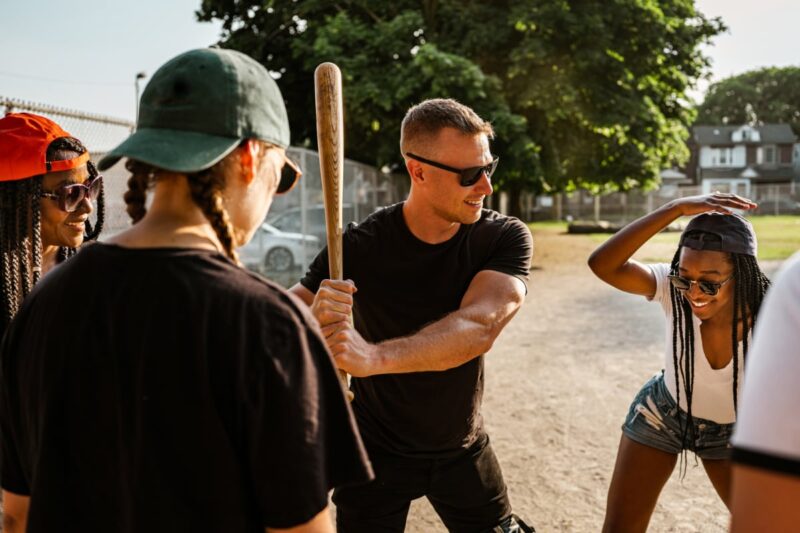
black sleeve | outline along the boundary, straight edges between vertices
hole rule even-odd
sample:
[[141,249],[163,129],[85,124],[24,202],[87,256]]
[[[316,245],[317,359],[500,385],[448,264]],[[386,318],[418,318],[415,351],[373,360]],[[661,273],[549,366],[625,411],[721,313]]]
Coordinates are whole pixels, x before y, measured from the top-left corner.
[[313,293],[316,294],[322,281],[329,278],[328,250],[326,245],[317,255],[310,265],[305,275],[300,281],[302,285]]
[[[304,277],[300,280],[300,284],[315,294],[316,294],[322,281],[330,278],[328,251],[327,245],[317,255],[310,265]],[[356,238],[355,234],[359,224],[350,222],[344,232],[343,237],[343,257],[345,272],[347,269],[347,259],[352,257],[351,255],[356,248],[355,242]]]
[[800,476],[800,461],[795,458],[783,457],[777,455],[745,448],[738,446],[734,446],[732,453],[732,458],[733,462],[771,471],[778,473],[796,476]]
[[264,320],[260,341],[266,353],[266,363],[258,365],[260,376],[250,389],[246,421],[248,469],[256,499],[265,527],[286,528],[307,522],[328,505],[328,491],[337,486],[365,482],[372,478],[372,472],[352,414],[330,356],[319,333],[299,311],[294,317],[267,315]]
[[487,262],[481,270],[493,270],[514,276],[521,280],[527,288],[533,250],[533,240],[529,228],[519,220],[511,217],[501,230],[495,249]]
[[18,404],[14,399],[16,397],[15,356],[11,340],[15,328],[13,323],[0,343],[0,484],[4,490],[20,495],[30,495],[29,485],[21,464],[19,452],[19,443],[17,437],[20,433],[20,416]]

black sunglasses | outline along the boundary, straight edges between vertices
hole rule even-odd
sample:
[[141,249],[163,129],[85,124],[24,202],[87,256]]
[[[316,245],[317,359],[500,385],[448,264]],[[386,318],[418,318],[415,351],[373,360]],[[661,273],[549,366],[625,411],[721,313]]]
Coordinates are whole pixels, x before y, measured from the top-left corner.
[[297,182],[303,174],[298,164],[287,157],[285,159],[285,163],[281,171],[281,177],[275,194],[283,194],[290,191],[295,186]]
[[52,191],[45,191],[41,193],[41,197],[53,199],[57,201],[59,209],[69,213],[74,212],[86,197],[92,202],[96,200],[100,193],[102,184],[102,176],[98,175],[85,183],[67,184],[63,185]]
[[687,291],[691,289],[692,284],[697,284],[700,290],[705,294],[711,296],[715,296],[719,292],[720,288],[733,278],[733,275],[721,282],[713,282],[700,280],[698,281],[692,280],[676,275],[669,275],[668,277],[673,286],[680,291]]
[[490,180],[497,167],[500,157],[494,156],[492,161],[487,165],[463,169],[459,169],[452,167],[430,160],[421,157],[409,152],[404,155],[410,158],[443,170],[449,171],[459,175],[460,179],[460,186],[467,187],[474,185],[481,177],[485,173]]

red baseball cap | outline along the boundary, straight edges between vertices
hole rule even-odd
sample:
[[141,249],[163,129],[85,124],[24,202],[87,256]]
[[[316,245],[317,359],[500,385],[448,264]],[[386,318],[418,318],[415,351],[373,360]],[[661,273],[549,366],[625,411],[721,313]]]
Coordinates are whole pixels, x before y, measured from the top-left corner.
[[90,157],[88,152],[69,160],[57,161],[47,161],[47,149],[52,142],[61,137],[73,137],[53,121],[38,115],[27,113],[11,113],[0,119],[0,182],[21,180],[50,172],[64,171],[79,167],[87,162]]

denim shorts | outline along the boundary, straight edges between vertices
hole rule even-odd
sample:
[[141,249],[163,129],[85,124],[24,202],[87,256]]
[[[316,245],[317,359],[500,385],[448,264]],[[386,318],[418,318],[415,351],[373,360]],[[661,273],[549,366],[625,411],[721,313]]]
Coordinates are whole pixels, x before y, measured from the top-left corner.
[[734,424],[722,424],[693,416],[691,422],[694,428],[693,437],[691,432],[687,430],[685,442],[682,438],[681,428],[687,429],[688,415],[678,407],[667,389],[662,371],[647,382],[638,393],[631,405],[622,430],[627,437],[641,444],[669,453],[678,454],[685,450],[691,450],[702,459],[719,460],[730,458],[731,450],[730,438],[732,434]]

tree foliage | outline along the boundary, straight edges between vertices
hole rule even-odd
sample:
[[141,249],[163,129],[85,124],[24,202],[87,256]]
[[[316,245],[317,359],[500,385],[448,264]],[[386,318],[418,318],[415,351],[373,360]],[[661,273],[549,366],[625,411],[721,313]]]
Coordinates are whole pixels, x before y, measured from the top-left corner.
[[800,135],[800,67],[792,67],[778,68],[772,67],[747,72],[727,78],[711,85],[702,104],[699,108],[697,122],[704,124],[786,123],[790,124],[795,134]]
[[651,183],[662,168],[687,156],[684,140],[694,116],[685,94],[708,66],[698,47],[724,28],[719,20],[706,18],[695,9],[693,0],[342,0],[338,1],[204,0],[197,16],[202,20],[220,19],[223,23],[222,45],[246,52],[280,75],[279,83],[289,106],[294,143],[315,146],[313,71],[320,62],[333,61],[343,70],[348,156],[377,166],[402,164],[398,146],[400,121],[408,107],[428,97],[452,97],[469,105],[494,124],[498,136],[492,148],[502,158],[496,185],[511,192],[571,189],[578,186],[600,189],[626,189]]

